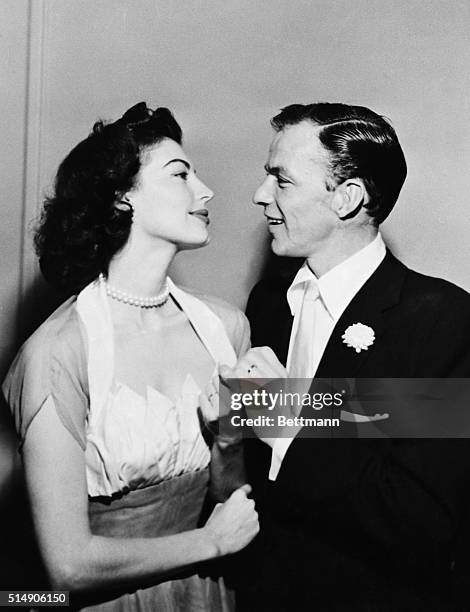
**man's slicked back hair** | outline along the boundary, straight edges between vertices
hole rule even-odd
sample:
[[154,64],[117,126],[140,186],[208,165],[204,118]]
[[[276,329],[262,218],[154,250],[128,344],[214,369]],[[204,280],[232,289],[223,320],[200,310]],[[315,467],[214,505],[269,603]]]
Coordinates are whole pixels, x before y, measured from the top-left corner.
[[281,131],[287,127],[307,121],[320,127],[318,135],[320,141],[328,153],[330,173],[329,188],[333,188],[350,178],[362,178],[370,199],[365,208],[377,226],[386,219],[396,202],[407,173],[406,161],[394,129],[386,119],[366,107],[349,105],[338,103],[314,103],[309,105],[295,104],[286,107],[270,121],[275,131]]

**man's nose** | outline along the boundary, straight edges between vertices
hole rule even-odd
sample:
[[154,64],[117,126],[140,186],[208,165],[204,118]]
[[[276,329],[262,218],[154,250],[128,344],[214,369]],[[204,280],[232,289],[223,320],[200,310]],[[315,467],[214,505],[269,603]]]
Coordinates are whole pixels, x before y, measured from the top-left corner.
[[257,205],[261,205],[266,206],[273,202],[273,196],[271,182],[272,184],[272,176],[267,176],[255,192],[253,198],[253,203]]

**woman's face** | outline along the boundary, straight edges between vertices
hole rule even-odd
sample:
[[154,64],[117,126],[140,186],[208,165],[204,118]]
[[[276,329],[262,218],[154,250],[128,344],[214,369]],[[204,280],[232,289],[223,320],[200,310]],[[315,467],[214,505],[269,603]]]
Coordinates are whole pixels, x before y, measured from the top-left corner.
[[205,245],[209,240],[208,226],[209,220],[206,204],[215,195],[196,175],[193,166],[180,145],[171,139],[167,138],[142,152],[141,165],[135,187],[125,195],[134,208],[130,239],[155,240],[174,244],[178,249],[195,248]]

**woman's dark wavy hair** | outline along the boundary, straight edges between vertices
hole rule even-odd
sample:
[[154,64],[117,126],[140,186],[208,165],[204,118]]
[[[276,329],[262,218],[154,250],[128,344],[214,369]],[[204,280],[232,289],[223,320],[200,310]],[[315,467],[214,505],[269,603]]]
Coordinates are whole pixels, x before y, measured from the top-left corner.
[[110,260],[124,245],[128,238],[132,221],[132,207],[123,208],[115,205],[135,184],[145,149],[166,138],[182,143],[182,131],[168,108],[149,109],[144,101],[130,108],[119,120],[112,123],[96,122],[89,136],[75,147],[60,164],[56,177],[53,195],[45,200],[43,209],[35,235],[35,245],[43,275],[56,288],[70,293],[77,292],[98,276],[100,272],[107,273]]
[[280,131],[286,127],[306,120],[321,127],[318,136],[320,141],[328,153],[330,172],[330,179],[327,186],[330,190],[349,178],[362,178],[370,199],[365,208],[377,226],[388,216],[396,202],[407,173],[406,161],[394,129],[386,119],[365,107],[348,105],[339,103],[316,103],[307,105],[295,104],[286,107],[270,121],[276,131]]

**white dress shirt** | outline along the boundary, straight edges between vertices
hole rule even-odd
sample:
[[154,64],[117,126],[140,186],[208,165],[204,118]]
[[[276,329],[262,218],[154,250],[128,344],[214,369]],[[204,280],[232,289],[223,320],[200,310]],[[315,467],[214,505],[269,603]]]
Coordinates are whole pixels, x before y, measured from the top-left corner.
[[[387,249],[379,232],[375,239],[365,247],[318,278],[309,267],[306,261],[297,274],[287,292],[287,300],[294,319],[291,334],[287,362],[287,370],[291,378],[313,378],[316,372],[334,327],[350,302],[384,259]],[[277,438],[273,447],[269,479],[276,480],[284,457],[291,443],[293,438]],[[298,337],[299,330],[309,335],[308,342]],[[299,347],[305,354],[299,355]]]

